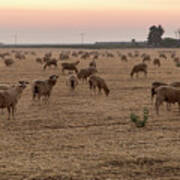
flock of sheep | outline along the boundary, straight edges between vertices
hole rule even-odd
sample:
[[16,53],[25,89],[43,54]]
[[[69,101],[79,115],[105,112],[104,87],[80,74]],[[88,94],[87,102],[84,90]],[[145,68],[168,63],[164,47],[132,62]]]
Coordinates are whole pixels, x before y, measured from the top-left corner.
[[[100,94],[102,89],[107,97],[111,93],[105,80],[97,74],[98,70],[97,71],[96,60],[104,57],[109,58],[114,58],[114,54],[107,51],[101,53],[98,51],[64,51],[59,54],[59,59],[53,58],[52,53],[48,53],[44,54],[42,58],[36,58],[36,62],[42,65],[42,69],[45,71],[52,66],[57,68],[60,61],[61,65],[61,69],[64,76],[67,70],[68,74],[66,84],[73,92],[81,80],[83,84],[84,83],[88,83],[89,89],[96,93],[96,89],[98,89]],[[162,82],[156,81],[152,83],[151,93],[152,101],[155,94],[156,98],[155,106],[157,114],[159,114],[159,108],[162,103],[165,102],[167,103],[167,108],[169,109],[171,104],[178,103],[180,110],[180,89],[177,88],[180,87],[180,82],[174,82],[169,84]],[[26,81],[20,81],[14,85],[0,84],[0,108],[2,109],[7,108],[8,112],[8,119],[15,118],[15,110],[16,112],[18,102],[23,92],[26,87],[30,83]],[[56,84],[59,76],[53,73],[48,79],[44,80],[37,80],[32,83],[32,100],[35,101],[36,99],[40,101],[42,99],[47,104],[52,92],[52,90]],[[132,79],[135,73],[137,78],[139,73],[143,72],[146,78],[148,73],[148,64],[152,59],[150,55],[144,53],[142,54],[138,51],[134,51],[136,52],[126,54],[122,54],[118,51],[116,55],[124,62],[128,62],[128,58],[136,57],[137,58],[142,59],[142,62],[133,66],[130,72],[130,76]],[[73,62],[63,62],[71,59],[71,57],[78,58],[84,60],[90,58],[91,60],[88,67],[79,70],[77,66],[80,62],[80,60]],[[12,53],[14,53],[14,58],[21,60],[25,59],[27,54],[31,53],[31,55],[36,56],[35,52],[22,52],[13,50]],[[10,53],[1,53],[0,58],[3,59],[6,66],[12,66],[15,62],[12,58],[8,58]],[[157,57],[153,59],[153,64],[158,67],[162,66],[161,65],[161,60],[168,58],[166,54],[161,52],[158,58]],[[180,61],[178,57],[177,57],[175,52],[169,52],[171,57],[177,65]]]

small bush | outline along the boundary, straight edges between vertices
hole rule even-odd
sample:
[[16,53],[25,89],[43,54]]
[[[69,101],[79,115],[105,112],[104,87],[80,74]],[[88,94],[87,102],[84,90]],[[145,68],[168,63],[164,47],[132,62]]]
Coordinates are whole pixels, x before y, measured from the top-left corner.
[[143,120],[140,120],[140,117],[133,113],[131,113],[130,118],[132,122],[137,126],[135,127],[142,128],[140,127],[145,127],[147,121],[149,116],[149,110],[145,107],[143,111]]

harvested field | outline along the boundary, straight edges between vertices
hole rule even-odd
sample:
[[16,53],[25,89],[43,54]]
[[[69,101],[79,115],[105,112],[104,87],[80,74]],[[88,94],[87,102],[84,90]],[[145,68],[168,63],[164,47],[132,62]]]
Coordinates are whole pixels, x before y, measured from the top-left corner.
[[[57,83],[53,90],[49,104],[32,103],[32,98],[31,85],[26,88],[17,107],[16,120],[7,120],[7,113],[1,115],[0,122],[0,180],[120,180],[134,180],[171,179],[176,180],[180,179],[180,115],[177,105],[172,105],[172,110],[168,112],[165,105],[160,107],[160,116],[156,115],[155,109],[151,102],[151,96],[150,91],[152,81],[158,81],[168,82],[178,81],[180,76],[180,68],[176,66],[173,60],[167,52],[167,60],[161,58],[161,66],[160,68],[153,65],[153,61],[147,62],[148,68],[147,78],[140,74],[138,80],[135,76],[132,80],[130,74],[132,67],[136,64],[142,62],[142,57],[136,57],[128,58],[127,62],[121,61],[120,57],[116,56],[112,58],[104,57],[99,57],[96,62],[99,75],[105,79],[111,92],[109,96],[101,95],[91,95],[87,83],[80,83],[76,90],[72,93],[66,85],[66,76],[61,71],[61,61],[58,61],[58,68],[48,68],[43,72],[43,65],[37,63],[35,58],[40,57],[51,50],[53,57],[58,58],[61,49],[18,49],[18,51],[34,51],[38,56],[34,56],[28,53],[25,60],[15,60],[15,63],[10,67],[6,67],[0,58],[0,83],[13,83],[19,80],[26,80],[31,83],[37,79],[46,79],[53,74],[58,74],[59,78]],[[141,116],[144,107],[148,108],[150,113],[146,128],[136,128],[130,120],[130,113],[133,112]],[[78,69],[88,67],[91,57],[84,60],[77,57],[72,57],[66,62],[73,62],[80,60]],[[164,51],[157,49],[143,49],[138,51],[142,54],[146,53],[150,54],[153,59],[158,56],[158,51]],[[123,54],[136,51],[133,49],[125,49],[123,50],[107,50],[115,54],[119,51]],[[0,53],[7,52],[11,52],[12,49],[0,49]],[[175,53],[180,56],[180,50],[174,49]],[[99,50],[100,53],[106,50]]]

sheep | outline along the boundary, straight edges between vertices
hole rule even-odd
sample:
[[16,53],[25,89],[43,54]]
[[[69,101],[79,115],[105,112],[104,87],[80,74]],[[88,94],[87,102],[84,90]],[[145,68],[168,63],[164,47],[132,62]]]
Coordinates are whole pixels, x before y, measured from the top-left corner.
[[160,60],[157,58],[156,57],[153,61],[153,63],[156,67],[156,64],[159,68],[161,65]]
[[[126,55],[122,55],[121,58],[121,60],[127,62],[128,60]],[[132,57],[132,56],[131,55],[131,57]]]
[[8,121],[11,117],[12,114],[12,118],[15,119],[15,116],[16,106],[23,92],[23,91],[26,87],[27,81],[26,83],[23,81],[19,81],[19,85],[17,85],[6,90],[0,90],[0,108],[7,108],[8,112]]
[[165,101],[168,103],[178,103],[179,107],[179,111],[180,109],[180,89],[174,88],[176,87],[166,86],[161,86],[157,88],[156,91],[157,94],[156,99],[155,106],[157,115],[159,115],[159,108],[161,104]]
[[135,72],[136,74],[137,78],[138,77],[138,73],[140,72],[144,72],[144,75],[147,76],[147,65],[145,63],[141,63],[136,65],[132,68],[130,75],[132,79]]
[[79,79],[83,81],[87,81],[87,78],[91,75],[95,73],[97,73],[97,69],[93,67],[91,67],[87,68],[81,69],[77,75],[78,79]]
[[143,63],[147,61],[151,61],[151,57],[149,55],[145,55],[143,58]]
[[42,64],[43,64],[43,60],[40,58],[36,58],[36,62]]
[[173,82],[168,84],[163,82],[156,81],[152,83],[151,94],[151,99],[153,103],[154,94],[155,96],[156,94],[156,89],[161,86],[168,86],[168,85],[172,87],[176,87],[176,88],[180,87],[180,82],[178,81]]
[[32,99],[35,100],[37,96],[39,101],[40,101],[42,96],[46,97],[45,98],[44,101],[45,99],[45,103],[48,103],[48,101],[51,95],[53,87],[56,85],[57,80],[59,76],[55,75],[51,75],[47,80],[38,80],[34,81],[32,88]]
[[154,95],[156,95],[156,89],[161,86],[166,86],[169,84],[162,82],[156,81],[152,83],[151,92],[151,101],[153,102]]
[[94,59],[89,63],[89,67],[93,67],[96,68],[96,63]]
[[76,66],[81,62],[79,61],[77,61],[73,63],[64,63],[60,64],[62,65],[62,71],[64,74],[64,70],[71,70],[76,72],[77,74],[78,72],[78,70]]
[[6,66],[12,66],[10,65],[14,64],[14,60],[9,58],[10,59],[5,59],[4,62]]
[[69,77],[67,79],[66,84],[68,87],[69,85],[71,90],[75,90],[75,89],[79,83],[78,82],[77,76],[73,74],[71,73],[73,72],[69,72]]
[[106,96],[108,96],[110,92],[110,91],[104,79],[100,77],[95,75],[91,75],[88,82],[89,82],[89,89],[91,90],[93,89],[95,93],[96,90],[96,86],[99,90],[99,93],[101,93],[101,89],[103,89]]
[[46,70],[46,68],[51,66],[54,65],[52,66],[57,67],[57,60],[55,59],[50,59],[52,60],[47,61],[43,67],[44,70]]
[[160,54],[159,57],[162,58],[167,59],[167,56],[164,54]]

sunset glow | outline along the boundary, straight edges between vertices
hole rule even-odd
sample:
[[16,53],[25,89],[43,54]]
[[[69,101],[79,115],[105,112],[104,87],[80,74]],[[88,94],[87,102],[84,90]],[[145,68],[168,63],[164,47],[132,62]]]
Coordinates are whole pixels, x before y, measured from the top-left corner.
[[130,1],[122,0],[112,0],[110,1],[104,0],[39,0],[35,1],[29,0],[5,0],[0,3],[0,21],[1,29],[0,38],[2,42],[12,43],[12,37],[15,32],[19,35],[19,41],[23,43],[50,43],[48,42],[57,43],[79,43],[79,35],[82,31],[86,34],[85,38],[87,42],[102,41],[119,41],[130,40],[135,37],[140,40],[145,40],[147,35],[148,28],[153,24],[160,24],[165,28],[167,36],[174,36],[174,31],[178,28],[178,19],[180,16],[180,0],[150,0],[146,2],[143,0],[134,0]]

